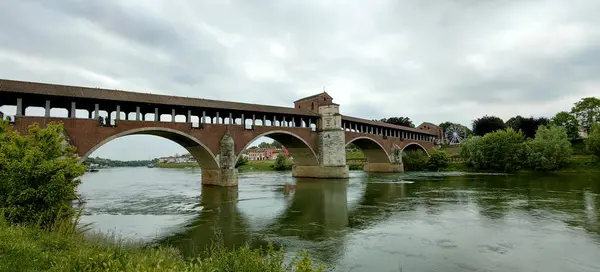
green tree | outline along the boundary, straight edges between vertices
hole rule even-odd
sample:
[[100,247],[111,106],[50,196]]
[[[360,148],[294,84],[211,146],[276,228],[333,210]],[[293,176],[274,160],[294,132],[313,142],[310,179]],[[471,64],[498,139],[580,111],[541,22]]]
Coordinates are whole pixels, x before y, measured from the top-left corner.
[[248,157],[244,156],[241,156],[237,161],[235,166],[236,168],[243,165],[246,165],[249,161]]
[[423,151],[419,149],[417,150],[412,150],[404,151],[402,155],[402,160],[404,167],[406,171],[422,171],[427,169],[428,155]]
[[483,136],[475,136],[468,139],[461,144],[461,150],[459,154],[465,161],[466,164],[476,169],[501,171],[506,172],[512,172],[521,169],[526,158],[526,154],[524,149],[525,137],[521,131],[517,132],[510,128],[506,128],[508,129],[491,132]]
[[69,145],[63,145],[65,139],[62,124],[50,123],[44,129],[35,124],[29,127],[29,131],[26,136],[22,136],[10,128],[6,121],[0,121],[0,207],[7,221],[11,223],[38,223],[43,227],[47,227],[53,224],[58,220],[70,219],[74,212],[70,202],[75,196],[75,189],[80,182],[77,178],[85,173],[85,166],[78,164],[75,148]]
[[565,127],[567,134],[569,140],[572,141],[579,139],[579,123],[576,117],[572,114],[565,111],[561,111],[552,118],[550,123],[553,125]]
[[527,160],[528,166],[537,171],[547,171],[559,169],[559,168],[567,163],[572,154],[571,142],[569,141],[566,128],[561,126],[551,125],[549,126],[540,126],[536,133],[535,139],[531,140],[526,143]]
[[587,149],[596,156],[596,157],[600,159],[600,123],[593,123],[591,127],[591,129],[587,139],[585,141]]
[[404,126],[408,127],[415,128],[415,126],[411,120],[407,117],[391,117],[389,118],[384,118],[379,120],[379,121],[391,124],[399,125],[400,126]]
[[270,146],[276,148],[281,148],[283,147],[282,144],[277,141],[274,140],[271,144]]
[[585,131],[589,133],[591,128],[592,124],[596,122],[600,122],[600,99],[593,97],[586,97],[575,103],[571,110],[571,113],[574,114]]
[[261,142],[258,146],[260,148],[269,148],[271,146],[270,143],[265,142]]
[[442,150],[438,149],[435,149],[429,153],[429,156],[427,162],[427,167],[428,169],[437,171],[440,169],[447,167],[450,161],[450,155],[446,152]]
[[483,136],[488,133],[500,130],[503,130],[506,126],[504,122],[501,118],[495,116],[491,116],[485,115],[486,116],[474,120],[472,124],[473,128],[473,134],[477,136]]
[[459,126],[463,128],[466,132],[466,136],[469,137],[473,135],[473,131],[467,127],[463,125],[458,123],[455,123],[448,121],[442,123],[441,124],[440,122],[439,127],[441,127],[443,132],[444,132],[451,126]]
[[506,123],[506,127],[509,127],[516,131],[522,131],[525,136],[529,138],[534,138],[538,127],[543,126],[549,124],[550,120],[544,117],[536,118],[533,117],[525,118],[519,115],[515,117],[510,118]]
[[285,170],[290,170],[292,166],[291,162],[281,153],[279,153],[273,165],[272,164],[273,169],[280,171]]

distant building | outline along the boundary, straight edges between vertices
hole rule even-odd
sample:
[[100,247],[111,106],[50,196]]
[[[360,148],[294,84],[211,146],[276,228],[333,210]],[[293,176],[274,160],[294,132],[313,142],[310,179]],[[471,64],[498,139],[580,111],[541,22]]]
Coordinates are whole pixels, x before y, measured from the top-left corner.
[[164,157],[158,158],[158,162],[161,163],[181,163],[192,162],[196,162],[195,158],[190,154],[182,154],[184,155],[179,155]]
[[253,161],[258,160],[275,160],[280,153],[284,153],[284,156],[289,157],[290,155],[288,151],[283,146],[281,149],[272,147],[270,148],[256,148],[247,150],[248,159]]

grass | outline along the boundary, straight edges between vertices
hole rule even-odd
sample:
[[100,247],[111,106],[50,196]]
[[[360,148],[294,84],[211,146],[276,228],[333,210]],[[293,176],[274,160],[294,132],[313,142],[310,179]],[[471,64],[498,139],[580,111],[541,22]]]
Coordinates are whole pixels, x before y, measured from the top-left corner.
[[262,172],[263,171],[277,171],[271,167],[274,165],[274,161],[265,160],[261,161],[249,161],[245,164],[238,167],[239,172],[240,171],[258,171]]
[[85,235],[79,232],[65,231],[69,228],[64,228],[52,231],[41,230],[37,227],[9,225],[4,219],[0,217],[0,266],[0,271],[243,271],[322,271],[323,266],[312,263],[309,255],[304,251],[297,254],[295,259],[288,264],[284,264],[284,252],[275,250],[271,246],[263,250],[253,250],[246,246],[231,250],[227,250],[218,243],[214,243],[209,249],[205,257],[186,260],[181,257],[177,250],[168,247],[148,246],[132,242],[128,242],[100,235]]
[[195,162],[185,162],[183,163],[155,163],[154,166],[158,168],[182,168],[195,167],[199,167],[199,164]]

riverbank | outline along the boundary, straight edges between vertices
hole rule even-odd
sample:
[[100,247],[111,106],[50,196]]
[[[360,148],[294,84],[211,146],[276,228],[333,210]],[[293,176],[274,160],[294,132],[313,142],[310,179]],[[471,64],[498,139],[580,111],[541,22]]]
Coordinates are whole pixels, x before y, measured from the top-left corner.
[[[600,172],[600,162],[595,159],[593,155],[574,155],[569,161],[569,163],[560,169],[551,172],[573,173],[584,172]],[[238,170],[242,172],[249,172],[256,171],[254,172],[277,171],[272,167],[275,161],[264,160],[266,161],[250,161],[245,164],[238,167]],[[440,169],[440,171],[449,172],[488,172],[490,171],[476,170],[471,168],[461,162],[451,162],[447,167]],[[187,163],[159,163],[155,164],[155,167],[160,168],[182,168],[199,167],[197,163],[193,162],[189,162]],[[359,163],[352,163],[348,165],[350,170],[363,170],[363,164]],[[530,170],[524,169],[520,172],[533,172]]]
[[[189,260],[184,260],[176,249],[167,247],[160,247],[146,246],[133,242],[118,241],[114,238],[98,235],[91,235],[87,237],[78,233],[69,233],[62,231],[43,231],[33,227],[15,226],[9,225],[0,217],[0,271],[154,271],[290,271],[290,267],[284,263],[284,255],[282,251],[266,249],[262,255],[260,250],[251,250],[247,246],[232,250],[226,250],[220,246],[214,246],[208,253],[206,258]],[[296,271],[313,271],[312,269],[300,270],[314,265],[307,254],[302,253],[297,255],[299,262],[292,262],[299,267]]]

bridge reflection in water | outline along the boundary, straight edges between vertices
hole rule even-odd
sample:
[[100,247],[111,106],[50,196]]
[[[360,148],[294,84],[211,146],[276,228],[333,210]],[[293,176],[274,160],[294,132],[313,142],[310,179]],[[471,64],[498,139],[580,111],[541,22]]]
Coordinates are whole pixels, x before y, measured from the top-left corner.
[[[471,234],[467,227],[471,223],[476,232],[491,226],[498,234],[507,235],[499,229],[518,228],[514,224],[514,219],[543,222],[549,218],[555,218],[567,226],[578,228],[589,234],[591,239],[600,243],[600,223],[597,215],[600,204],[600,185],[587,179],[577,180],[567,183],[560,177],[538,177],[537,182],[530,177],[478,176],[432,176],[406,175],[402,177],[415,182],[411,184],[395,182],[389,176],[363,173],[361,178],[348,181],[300,179],[294,184],[278,185],[278,192],[287,202],[286,207],[258,227],[250,223],[253,215],[238,209],[238,188],[203,187],[201,199],[202,211],[182,232],[162,238],[159,243],[175,246],[187,257],[198,256],[213,239],[221,239],[228,248],[238,247],[248,243],[252,248],[264,247],[271,241],[277,248],[284,247],[291,253],[305,248],[320,261],[334,265],[348,262],[346,254],[356,248],[357,233],[359,237],[382,227],[392,235],[390,239],[400,239],[397,248],[386,248],[397,255],[421,256],[431,249],[420,243],[426,241],[441,243],[433,238],[445,233],[422,233],[419,228],[444,229],[454,234],[439,245],[449,248],[456,245],[447,242],[451,240],[457,243],[469,243]],[[461,222],[447,221],[462,217]],[[372,260],[384,257],[371,255]],[[368,240],[360,242],[372,245]]]

